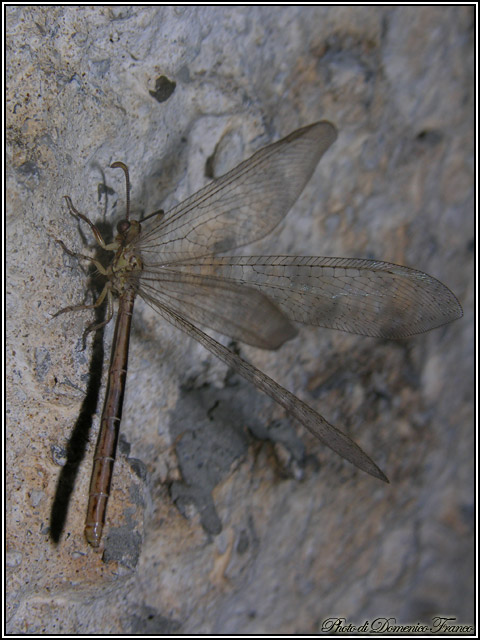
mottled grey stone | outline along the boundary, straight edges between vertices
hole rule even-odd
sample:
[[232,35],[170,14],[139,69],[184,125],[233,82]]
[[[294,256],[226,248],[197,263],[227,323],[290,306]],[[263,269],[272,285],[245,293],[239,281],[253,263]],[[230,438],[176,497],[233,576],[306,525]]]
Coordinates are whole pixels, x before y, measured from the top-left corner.
[[[7,633],[35,634],[210,633],[320,633],[325,620],[336,615],[355,625],[383,616],[405,625],[448,613],[460,623],[474,623],[474,559],[472,511],[474,502],[473,269],[474,211],[474,8],[465,6],[234,7],[204,6],[23,5],[6,7],[7,267],[6,542],[9,561],[6,575]],[[207,425],[214,401],[236,403],[226,368],[139,302],[135,308],[122,432],[145,473],[119,452],[105,533],[126,532],[106,562],[83,539],[83,522],[112,328],[93,339],[81,350],[81,335],[95,314],[88,312],[51,317],[59,308],[84,301],[88,267],[66,257],[49,232],[83,254],[93,245],[89,232],[68,215],[63,194],[97,223],[114,223],[123,215],[124,187],[120,173],[107,167],[118,159],[130,165],[133,211],[146,213],[173,205],[264,145],[320,118],[334,122],[340,133],[289,215],[272,236],[241,253],[347,256],[391,261],[422,269],[449,285],[465,308],[462,320],[425,335],[394,343],[305,327],[278,352],[267,353],[240,345],[241,353],[356,439],[390,477],[390,486],[379,483],[338,458],[296,424],[275,441],[272,425],[287,418],[282,410],[245,385],[238,425],[228,426],[214,451],[220,423]],[[186,519],[172,502],[171,487],[181,486],[184,463],[176,454],[183,422],[185,429],[203,428],[203,451],[191,451],[212,474],[190,474],[198,496],[208,497],[221,526],[207,532],[196,505],[185,505]],[[196,403],[197,425],[187,424],[179,402],[188,397],[197,401],[201,389],[207,389],[209,404]],[[177,85],[164,103],[149,93],[162,75]],[[255,439],[248,427],[252,421],[267,431],[267,439]],[[302,455],[292,434],[305,445],[305,464],[297,474]],[[53,543],[52,512],[56,514],[57,542]]]

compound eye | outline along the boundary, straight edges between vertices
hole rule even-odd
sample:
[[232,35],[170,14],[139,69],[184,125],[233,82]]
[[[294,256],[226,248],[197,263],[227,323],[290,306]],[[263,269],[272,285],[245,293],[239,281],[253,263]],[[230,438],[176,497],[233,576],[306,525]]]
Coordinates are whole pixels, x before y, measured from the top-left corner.
[[131,224],[128,220],[124,219],[124,220],[119,221],[117,225],[117,229],[118,233],[123,235],[127,233],[130,228]]

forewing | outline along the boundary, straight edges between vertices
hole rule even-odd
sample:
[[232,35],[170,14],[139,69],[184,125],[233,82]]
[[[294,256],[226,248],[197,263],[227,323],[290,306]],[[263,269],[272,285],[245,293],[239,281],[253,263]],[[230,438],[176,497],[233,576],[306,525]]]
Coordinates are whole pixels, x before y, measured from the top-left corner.
[[299,129],[283,139],[262,149],[228,173],[214,181],[172,209],[158,222],[149,229],[145,229],[135,243],[150,266],[170,263],[180,260],[226,252],[264,237],[272,231],[285,216],[304,188],[321,157],[337,137],[336,128],[326,120]]
[[448,288],[436,279],[422,272],[390,263],[360,259],[281,256],[254,256],[250,257],[218,257],[196,260],[194,264],[175,265],[175,269],[180,272],[218,278],[228,282],[233,282],[257,289],[267,296],[291,319],[301,323],[337,329],[362,335],[389,338],[402,338],[427,331],[461,317],[463,312],[456,298]]

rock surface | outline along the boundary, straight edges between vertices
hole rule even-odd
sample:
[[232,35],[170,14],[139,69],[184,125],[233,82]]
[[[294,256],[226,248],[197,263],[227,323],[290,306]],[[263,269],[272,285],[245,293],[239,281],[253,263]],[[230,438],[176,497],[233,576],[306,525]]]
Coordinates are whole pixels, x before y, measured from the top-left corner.
[[[468,7],[247,7],[7,6],[7,437],[7,632],[28,634],[307,633],[326,631],[332,618],[356,625],[379,618],[430,625],[435,615],[454,617],[460,624],[473,624],[473,468],[473,249],[474,244],[473,9]],[[120,172],[107,168],[117,159],[130,165],[133,209],[146,212],[177,203],[269,142],[320,118],[335,122],[340,134],[295,206],[275,234],[241,253],[320,255],[374,258],[409,265],[434,275],[454,291],[466,311],[463,319],[429,334],[393,343],[307,327],[277,352],[267,353],[240,345],[241,353],[350,434],[389,475],[387,486],[361,473],[326,449],[276,406],[139,302],[135,311],[121,443],[109,507],[105,551],[97,554],[84,542],[82,526],[112,328],[88,342],[83,352],[80,339],[91,312],[50,317],[58,309],[84,300],[87,272],[50,237],[49,232],[82,253],[92,238],[67,214],[62,195],[69,194],[77,208],[99,223],[123,215],[124,189]]]

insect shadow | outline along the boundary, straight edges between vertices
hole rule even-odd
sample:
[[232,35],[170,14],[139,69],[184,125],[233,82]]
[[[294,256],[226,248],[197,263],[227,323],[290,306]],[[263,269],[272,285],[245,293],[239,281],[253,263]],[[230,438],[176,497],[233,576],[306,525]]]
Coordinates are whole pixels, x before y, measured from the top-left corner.
[[[226,374],[223,387],[219,389],[207,383],[197,388],[194,380],[188,380],[180,388],[180,394],[170,421],[169,430],[175,444],[175,451],[182,480],[173,482],[170,486],[170,497],[182,515],[188,518],[189,506],[193,505],[198,513],[202,527],[207,534],[218,535],[222,530],[222,524],[213,499],[213,491],[247,455],[248,448],[253,445],[254,449],[262,448],[263,441],[273,456],[268,455],[279,478],[301,477],[307,461],[304,444],[288,418],[265,422],[265,417],[272,407],[271,402],[237,374],[232,368]],[[235,343],[230,343],[230,347],[238,351]]]
[[[79,470],[86,453],[93,422],[93,418],[97,411],[102,379],[102,373],[105,362],[104,333],[105,326],[102,326],[94,332],[85,396],[72,432],[67,444],[65,454],[66,461],[59,475],[50,514],[49,535],[52,542],[57,545],[61,539],[64,529],[71,497]],[[113,190],[106,185],[106,178],[102,170],[102,181],[99,185],[99,197],[105,196],[103,220],[96,224],[106,239],[113,236],[113,223],[105,220],[109,195],[113,194]],[[89,275],[87,287],[94,300],[98,298],[103,287],[102,278],[99,278],[95,268],[91,262],[89,269]],[[94,320],[92,324],[101,325],[105,318],[106,306],[102,304],[94,309]],[[108,264],[109,254],[97,245],[95,249],[95,258],[103,264]],[[85,245],[89,244],[79,224],[79,231]]]

